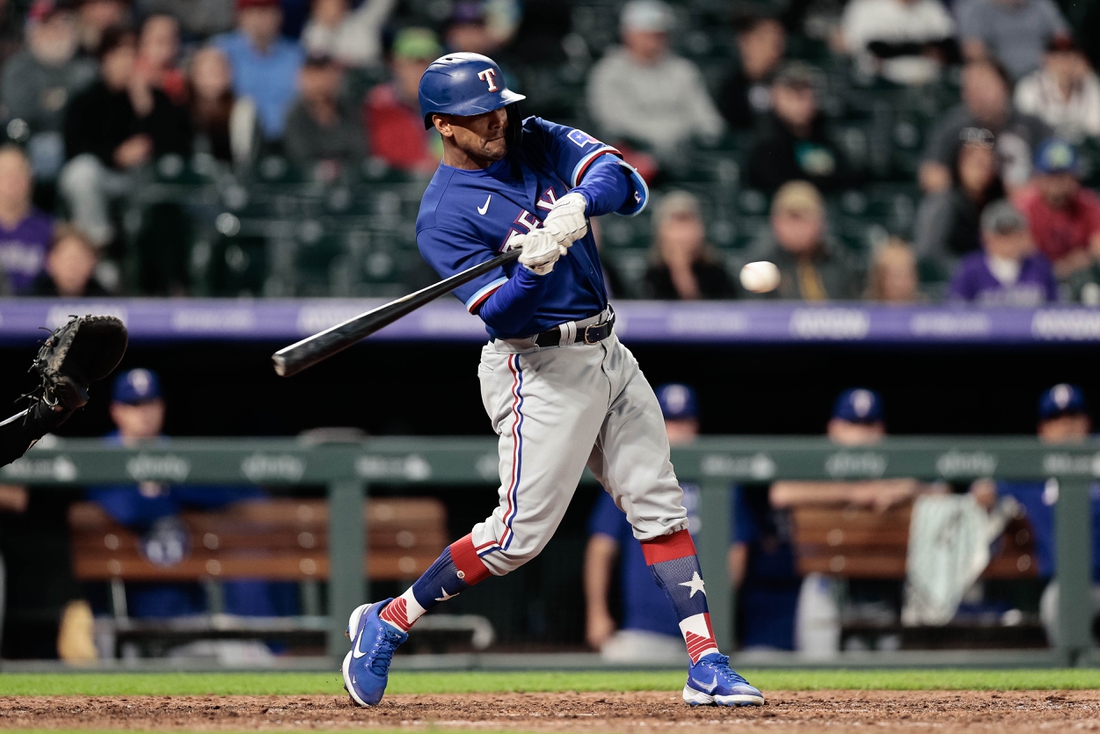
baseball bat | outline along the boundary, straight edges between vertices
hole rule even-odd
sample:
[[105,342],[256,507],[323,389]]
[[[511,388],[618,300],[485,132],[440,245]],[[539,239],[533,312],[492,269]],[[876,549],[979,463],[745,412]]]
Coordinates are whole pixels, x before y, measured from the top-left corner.
[[282,349],[272,356],[276,373],[284,377],[290,377],[340,352],[413,311],[481,275],[518,258],[522,251],[516,248],[422,289],[352,318]]

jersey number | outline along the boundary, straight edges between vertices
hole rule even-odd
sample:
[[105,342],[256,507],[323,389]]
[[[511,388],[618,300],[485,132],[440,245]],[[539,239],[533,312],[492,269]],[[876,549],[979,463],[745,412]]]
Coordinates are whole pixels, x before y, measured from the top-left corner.
[[496,70],[489,68],[478,73],[478,78],[487,83],[489,92],[495,92],[499,90],[495,82]]

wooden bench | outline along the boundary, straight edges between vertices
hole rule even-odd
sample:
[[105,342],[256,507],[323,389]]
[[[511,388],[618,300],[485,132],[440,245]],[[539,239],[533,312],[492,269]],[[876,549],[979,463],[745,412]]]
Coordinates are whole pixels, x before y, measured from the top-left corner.
[[[178,638],[320,636],[328,627],[327,618],[320,616],[320,594],[317,585],[329,576],[327,506],[324,500],[275,499],[237,503],[219,511],[185,511],[178,516],[187,536],[187,548],[181,560],[170,564],[153,563],[142,551],[139,534],[115,522],[95,502],[74,503],[69,510],[73,571],[78,582],[108,582],[113,618],[96,621],[100,629],[121,637],[173,637]],[[216,602],[205,617],[176,620],[135,620],[126,615],[125,582],[195,582],[207,586],[209,598],[218,599],[219,582],[234,579],[257,579],[302,583],[303,616],[295,618],[237,618],[222,614]],[[376,498],[365,505],[364,516],[368,534],[367,575],[373,581],[409,581],[415,579],[433,563],[447,545],[446,511],[441,501],[431,498]],[[440,629],[458,627],[473,633],[474,647],[483,648],[492,642],[493,630],[486,619],[465,617],[439,621]],[[417,627],[427,631],[436,625],[429,623]]]
[[[159,565],[146,558],[140,551],[138,534],[114,522],[97,504],[89,502],[75,503],[69,511],[74,573],[79,581],[204,581],[212,579],[254,578],[276,581],[301,581],[324,580],[328,577],[327,505],[323,500],[273,500],[258,502],[242,502],[218,511],[187,511],[178,516],[189,535],[189,551],[184,559],[172,565]],[[396,580],[415,579],[434,562],[447,544],[446,515],[441,501],[429,498],[371,499],[365,511],[369,542],[367,574],[373,580]]]
[[[849,578],[870,579],[905,579],[912,503],[904,503],[881,513],[871,508],[812,505],[792,507],[791,516],[798,571],[802,575],[813,573]],[[1037,574],[1032,531],[1025,517],[1011,519],[994,549],[993,556],[982,577],[986,579],[1036,578]]]
[[[813,573],[850,579],[887,580],[901,581],[905,578],[912,502],[898,505],[884,512],[864,507],[817,505],[794,506],[790,509],[797,570],[803,576]],[[875,638],[884,634],[897,634],[903,649],[936,649],[1026,647],[1045,647],[1045,635],[1037,618],[1011,627],[990,626],[986,623],[958,622],[942,627],[907,627],[849,620],[842,624],[842,639],[857,637]],[[1026,517],[1016,517],[1009,521],[1002,536],[994,545],[991,560],[980,578],[986,580],[1037,579],[1033,533]]]

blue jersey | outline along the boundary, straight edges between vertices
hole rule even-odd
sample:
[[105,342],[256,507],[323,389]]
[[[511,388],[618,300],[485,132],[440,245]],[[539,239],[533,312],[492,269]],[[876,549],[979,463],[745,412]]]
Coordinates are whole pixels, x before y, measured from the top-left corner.
[[735,492],[735,517],[733,542],[744,544],[747,550],[747,560],[744,579],[738,593],[737,608],[739,642],[745,649],[762,648],[793,650],[796,612],[801,583],[795,567],[793,546],[790,541],[789,518],[787,511],[772,508],[768,501],[768,487],[736,487]]
[[[1020,503],[1033,531],[1035,553],[1039,578],[1051,578],[1055,571],[1055,504],[1058,498],[1057,484],[1052,482],[1019,482],[997,481],[997,491],[999,495],[1012,497]],[[1100,582],[1100,484],[1093,483],[1090,488],[1090,501],[1093,530],[1092,537],[1092,577],[1094,582]]]
[[[613,211],[630,217],[644,208],[648,194],[644,183],[633,169],[620,160],[618,151],[585,133],[532,116],[523,121],[519,144],[512,144],[506,157],[485,169],[466,170],[440,164],[423,197],[416,225],[418,247],[425,260],[444,278],[486,261],[514,247],[516,238],[537,228],[558,199],[579,186],[589,204],[585,213],[594,216]],[[547,279],[530,320],[505,329],[487,323],[487,330],[493,338],[527,337],[566,322],[595,316],[607,307],[607,294],[594,237],[590,231],[573,244],[548,275],[536,277]],[[514,261],[454,290],[471,313],[478,313],[482,305],[517,274],[522,265]],[[600,196],[600,192],[583,190],[586,177],[599,167],[611,164],[623,172],[625,198]]]

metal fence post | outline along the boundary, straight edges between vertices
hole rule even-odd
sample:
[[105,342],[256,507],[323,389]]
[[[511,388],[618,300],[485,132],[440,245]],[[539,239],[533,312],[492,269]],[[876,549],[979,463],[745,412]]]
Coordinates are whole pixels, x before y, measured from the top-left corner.
[[1075,665],[1083,653],[1091,647],[1091,537],[1090,484],[1087,478],[1059,479],[1059,493],[1056,508],[1056,574],[1059,590],[1058,611],[1059,647],[1065,656],[1067,664]]
[[701,534],[699,550],[699,557],[706,581],[707,600],[717,644],[721,650],[730,651],[735,643],[733,630],[734,594],[728,569],[728,558],[732,512],[731,492],[728,480],[710,479],[702,482],[700,489],[700,502]]
[[367,542],[364,503],[367,488],[364,483],[344,480],[331,483],[328,487],[329,574],[328,597],[329,631],[327,649],[330,656],[341,659],[349,648],[345,635],[348,617],[353,609],[366,601],[368,593],[365,568]]

